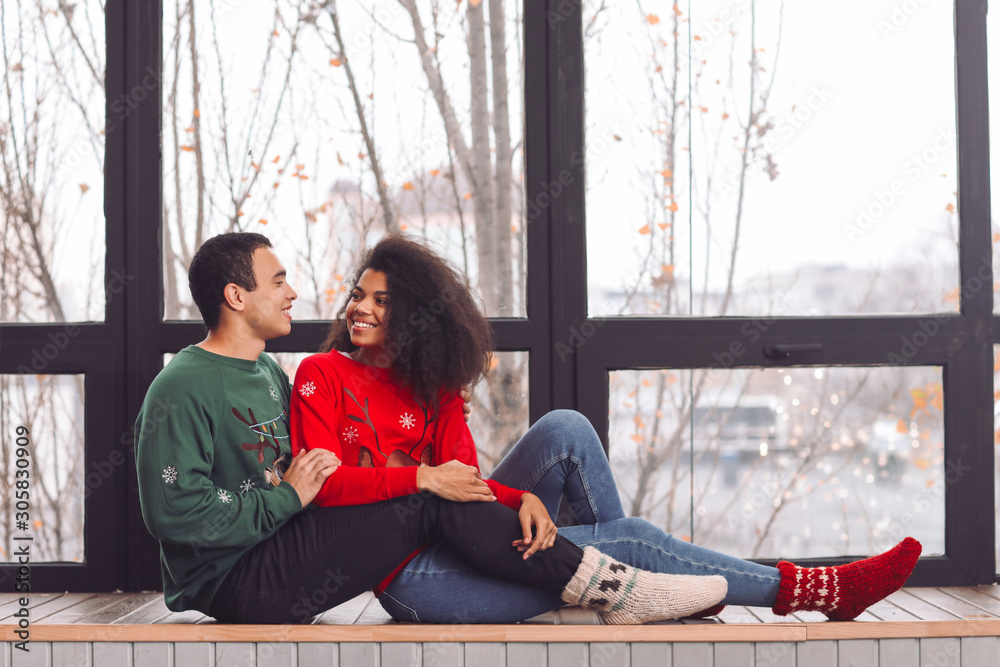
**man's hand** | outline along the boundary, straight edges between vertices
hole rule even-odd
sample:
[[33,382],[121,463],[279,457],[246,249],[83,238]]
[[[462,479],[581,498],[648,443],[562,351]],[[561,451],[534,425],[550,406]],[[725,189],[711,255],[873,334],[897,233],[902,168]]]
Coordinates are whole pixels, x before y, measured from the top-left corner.
[[[547,549],[554,545],[557,534],[557,528],[541,500],[533,494],[525,492],[522,497],[519,515],[524,537],[513,542],[513,546],[517,548],[519,552],[524,552],[523,558],[526,560],[537,551]],[[534,526],[534,536],[531,534]]]
[[459,397],[464,401],[463,405],[464,419],[468,424],[472,408],[471,405],[472,395],[466,387],[463,387],[459,393]]
[[474,466],[470,466],[455,460],[451,460],[439,466],[420,466],[417,471],[417,486],[419,491],[427,491],[447,500],[462,502],[495,501],[496,499],[488,485],[483,481],[479,472]]
[[281,482],[290,484],[299,496],[303,508],[307,506],[315,497],[325,481],[339,466],[341,462],[337,456],[329,450],[322,448],[317,448],[306,451],[302,450],[294,458],[282,478]]

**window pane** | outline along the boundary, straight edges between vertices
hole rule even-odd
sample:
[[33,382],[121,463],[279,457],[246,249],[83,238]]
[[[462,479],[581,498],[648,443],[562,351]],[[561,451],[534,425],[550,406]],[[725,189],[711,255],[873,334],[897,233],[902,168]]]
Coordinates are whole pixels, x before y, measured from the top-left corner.
[[944,554],[944,500],[943,399],[940,367],[833,368],[617,371],[611,374],[611,459],[627,511],[710,548],[748,558],[794,558],[881,553],[909,534],[923,542],[925,555]]
[[[0,495],[0,504],[7,520],[0,522],[0,560],[11,563],[19,545],[30,544],[31,562],[84,562],[84,502],[90,492],[105,480],[97,472],[95,478],[87,478],[84,457],[84,375],[0,375],[0,417],[8,429],[2,445],[6,470]],[[14,494],[27,492],[27,497]],[[29,542],[15,538],[31,538]]]
[[263,232],[271,238],[299,293],[295,314],[301,318],[327,319],[340,304],[342,289],[361,248],[395,228],[431,240],[469,275],[481,292],[489,316],[524,316],[524,255],[520,3],[514,0],[488,6],[500,16],[485,16],[487,3],[449,5],[421,0],[412,14],[394,1],[305,4],[283,0],[251,0],[219,6],[171,0],[164,5],[164,177],[165,319],[198,319],[186,288],[186,272],[193,253],[204,239],[226,230]]
[[[469,421],[469,426],[476,443],[480,467],[484,475],[489,475],[495,466],[528,429],[528,352],[495,352],[493,365],[485,380],[479,383],[473,390],[472,411]],[[300,361],[312,353],[272,353],[275,359],[293,381]],[[164,354],[164,366],[174,355]]]
[[[0,322],[104,321],[105,301],[117,293],[110,284],[105,295],[105,222],[103,208],[105,134],[115,131],[119,119],[109,118],[105,127],[105,68],[104,3],[91,0],[68,3],[51,3],[51,9],[31,0],[3,1],[0,26],[3,32],[4,85],[0,91],[0,232],[3,242],[0,258]],[[119,272],[121,282],[127,280],[123,270]]]
[[950,3],[924,3],[910,16],[889,0],[825,4],[712,0],[668,7],[650,2],[633,3],[623,12],[604,12],[604,2],[584,2],[587,130],[587,203],[589,307],[591,315],[833,315],[958,311],[953,7]]

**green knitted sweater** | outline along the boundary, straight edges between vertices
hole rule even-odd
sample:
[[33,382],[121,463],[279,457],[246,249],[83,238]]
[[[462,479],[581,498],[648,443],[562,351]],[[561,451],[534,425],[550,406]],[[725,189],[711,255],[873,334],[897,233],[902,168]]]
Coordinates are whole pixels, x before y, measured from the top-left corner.
[[135,448],[142,515],[150,533],[161,543],[160,555],[165,601],[169,609],[177,611],[191,609],[207,612],[215,592],[228,572],[246,551],[271,535],[302,507],[298,495],[290,485],[269,486],[267,470],[278,455],[289,451],[287,415],[290,388],[287,375],[263,352],[255,362],[217,355],[192,345],[178,353],[151,383],[135,425]]

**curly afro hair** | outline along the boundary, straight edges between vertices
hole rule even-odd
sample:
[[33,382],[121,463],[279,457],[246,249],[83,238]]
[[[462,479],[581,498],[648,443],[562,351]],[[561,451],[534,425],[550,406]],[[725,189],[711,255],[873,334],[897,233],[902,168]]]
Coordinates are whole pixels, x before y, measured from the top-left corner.
[[[386,275],[389,298],[386,326],[386,351],[392,358],[391,368],[397,380],[406,385],[416,399],[436,411],[440,391],[457,391],[464,386],[472,386],[482,378],[488,369],[493,343],[492,330],[464,274],[426,245],[405,234],[391,234],[382,239],[364,255],[352,280],[356,286],[365,270],[379,271]],[[351,341],[345,314],[350,298],[349,294],[336,315],[320,353],[335,350],[349,353],[358,349]]]

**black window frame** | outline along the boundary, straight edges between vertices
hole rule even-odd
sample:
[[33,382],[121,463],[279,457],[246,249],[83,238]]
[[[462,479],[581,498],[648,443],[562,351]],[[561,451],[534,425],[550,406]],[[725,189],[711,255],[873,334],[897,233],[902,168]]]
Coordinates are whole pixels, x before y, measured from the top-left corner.
[[[85,463],[88,471],[120,450],[128,461],[89,493],[85,506],[85,563],[36,565],[31,570],[32,591],[95,591],[160,589],[159,549],[142,524],[130,432],[147,387],[162,366],[163,353],[175,352],[205,335],[201,323],[162,321],[161,218],[162,189],[160,149],[162,90],[147,91],[144,101],[122,118],[115,117],[112,105],[161,69],[163,20],[161,0],[108,0],[106,7],[107,63],[107,115],[117,131],[107,133],[105,158],[106,286],[114,286],[123,267],[129,278],[121,297],[109,300],[104,322],[80,324],[80,336],[48,367],[47,372],[85,374]],[[525,183],[527,200],[536,202],[548,183],[571,174],[562,194],[527,221],[527,318],[493,320],[498,350],[529,352],[529,417],[532,422],[553,408],[575,408],[589,417],[608,447],[608,372],[619,369],[712,367],[713,355],[734,340],[747,318],[590,318],[587,309],[584,175],[570,157],[585,146],[583,33],[580,0],[524,0]],[[994,512],[993,345],[1000,344],[1000,317],[993,316],[992,289],[974,289],[979,273],[986,270],[992,287],[988,129],[986,0],[955,0],[955,23],[961,300],[960,314],[947,316],[938,333],[906,363],[943,367],[946,460],[972,469],[946,488],[945,557],[921,559],[910,583],[920,585],[971,585],[996,581]],[[765,357],[762,346],[778,342],[823,342],[822,365],[886,365],[886,352],[898,349],[901,337],[911,335],[928,316],[917,317],[781,318],[740,359],[739,367],[781,367],[789,364]],[[63,330],[66,324],[0,324],[0,373],[14,373],[48,334]],[[326,329],[322,322],[296,322],[291,335],[268,343],[269,352],[301,352],[315,349]],[[0,571],[5,590],[13,590],[17,568],[5,565]],[[844,559],[814,559],[803,563],[826,564]]]

